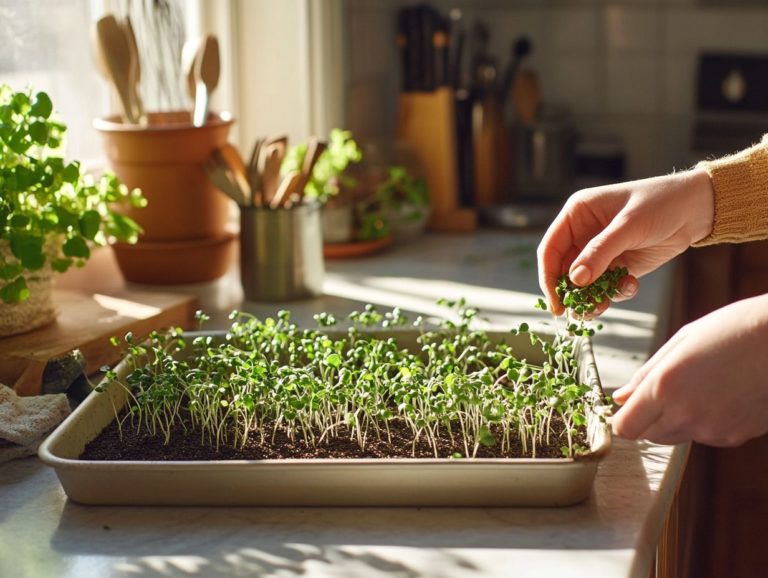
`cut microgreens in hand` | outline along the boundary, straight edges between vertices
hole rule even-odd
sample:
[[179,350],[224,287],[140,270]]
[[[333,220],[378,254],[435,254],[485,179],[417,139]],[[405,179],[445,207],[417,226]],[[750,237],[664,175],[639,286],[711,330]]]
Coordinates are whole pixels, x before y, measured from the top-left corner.
[[[591,284],[584,287],[579,287],[573,284],[567,274],[562,275],[558,280],[556,287],[556,293],[562,304],[568,312],[570,317],[577,321],[568,323],[567,331],[574,335],[591,336],[596,332],[585,324],[585,317],[594,312],[599,304],[603,303],[615,297],[618,293],[621,280],[628,275],[628,268],[621,267],[607,270]],[[540,297],[535,305],[536,309],[547,310],[547,304]],[[601,330],[602,326],[598,324],[597,328]]]
[[[232,324],[223,340],[203,335],[188,342],[178,330],[163,334],[153,333],[145,344],[137,345],[127,336],[128,356],[133,368],[121,381],[112,370],[106,376],[129,391],[129,408],[117,417],[121,430],[128,424],[171,442],[174,427],[198,433],[203,444],[241,448],[247,443],[270,444],[284,437],[307,448],[326,446],[340,439],[353,440],[362,453],[373,441],[391,443],[396,431],[408,434],[404,455],[418,456],[417,446],[424,448],[435,457],[476,457],[487,454],[502,457],[536,457],[544,447],[556,447],[568,458],[585,452],[587,414],[600,400],[600,392],[580,382],[572,338],[544,339],[530,332],[527,324],[520,324],[504,341],[471,327],[479,312],[462,301],[441,301],[453,314],[439,329],[429,330],[420,317],[412,323],[398,308],[382,314],[371,305],[348,315],[349,328],[328,330],[337,323],[333,314],[316,314],[317,329],[299,329],[287,311],[280,311],[275,318],[261,320],[245,312],[232,312]],[[522,333],[539,354],[537,364],[518,357],[509,343]],[[396,332],[417,337],[407,350]]]

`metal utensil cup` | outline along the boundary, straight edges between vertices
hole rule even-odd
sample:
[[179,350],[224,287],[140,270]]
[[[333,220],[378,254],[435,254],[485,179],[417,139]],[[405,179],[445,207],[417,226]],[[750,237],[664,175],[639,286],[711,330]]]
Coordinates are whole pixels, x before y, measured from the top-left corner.
[[300,205],[289,208],[273,209],[258,207],[240,207],[241,219],[241,278],[245,299],[251,301],[284,301],[313,297],[321,294],[324,273],[323,244],[321,221],[321,206],[317,203]]

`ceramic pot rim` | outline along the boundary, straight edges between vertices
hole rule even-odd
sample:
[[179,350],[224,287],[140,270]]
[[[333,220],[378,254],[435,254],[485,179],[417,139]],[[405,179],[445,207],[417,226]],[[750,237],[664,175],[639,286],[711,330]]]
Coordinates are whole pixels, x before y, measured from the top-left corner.
[[137,124],[123,123],[120,115],[112,115],[105,117],[98,117],[93,120],[93,125],[96,130],[107,133],[141,133],[154,132],[161,133],[186,130],[193,131],[207,128],[212,129],[233,124],[234,118],[231,113],[225,111],[209,113],[208,123],[201,127],[192,126],[191,115],[188,122],[166,122],[159,124],[151,124],[151,120],[159,116],[174,115],[190,115],[189,111],[149,112],[150,124],[144,126]]

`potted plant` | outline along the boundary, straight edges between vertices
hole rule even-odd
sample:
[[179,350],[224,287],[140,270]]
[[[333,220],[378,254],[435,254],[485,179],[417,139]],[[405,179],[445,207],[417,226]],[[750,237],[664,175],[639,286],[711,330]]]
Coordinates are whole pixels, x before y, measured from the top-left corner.
[[[473,327],[479,312],[462,301],[445,303],[451,312],[438,329],[428,328],[421,317],[411,322],[397,309],[381,314],[371,305],[349,315],[349,326],[339,331],[333,314],[316,314],[317,329],[301,329],[291,322],[289,311],[264,320],[236,311],[226,334],[153,333],[147,343],[134,343],[131,334],[124,337],[129,355],[115,371],[105,367],[106,380],[41,449],[42,459],[55,467],[70,498],[90,503],[261,504],[562,505],[578,502],[588,496],[599,459],[608,451],[610,436],[588,336],[594,331],[579,320],[569,323],[569,333],[547,337],[536,335],[524,323],[504,334],[492,334]],[[581,309],[615,292],[615,283],[601,279],[586,292],[566,286],[563,298]],[[224,482],[232,492],[212,492]],[[189,469],[195,476],[178,476]]]
[[[333,129],[330,134],[327,148],[319,158],[305,187],[304,194],[309,198],[314,198],[323,205],[323,235],[324,243],[340,243],[352,240],[354,233],[354,200],[350,192],[356,181],[345,173],[350,165],[359,162],[362,158],[362,154],[350,131]],[[301,143],[290,148],[281,167],[281,173],[285,175],[293,171],[300,171],[307,151],[307,144]]]
[[389,167],[386,180],[377,187],[373,204],[374,209],[386,223],[394,238],[400,240],[406,240],[414,238],[423,232],[429,215],[429,199],[426,180],[422,178],[415,178],[404,166],[396,165]]
[[106,174],[97,179],[83,173],[79,162],[64,160],[62,148],[67,126],[53,117],[53,104],[46,92],[14,91],[8,85],[0,85],[0,239],[0,337],[37,328],[53,320],[55,311],[52,295],[52,278],[54,273],[61,273],[73,266],[82,266],[90,256],[92,246],[106,244],[115,239],[134,243],[140,230],[134,221],[113,211],[113,204],[128,202],[137,207],[145,203],[139,190],[128,191],[113,174]]

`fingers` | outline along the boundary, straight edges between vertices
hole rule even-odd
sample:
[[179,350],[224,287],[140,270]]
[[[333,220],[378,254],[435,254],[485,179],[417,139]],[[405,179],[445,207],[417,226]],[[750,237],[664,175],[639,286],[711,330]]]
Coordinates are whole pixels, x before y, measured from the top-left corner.
[[571,265],[569,273],[570,278],[576,285],[585,286],[593,282],[623,253],[630,248],[629,236],[623,233],[624,218],[616,217],[599,233],[589,241],[579,255]]
[[614,398],[622,407],[613,418],[612,425],[614,434],[629,439],[645,438],[658,443],[680,443],[676,441],[657,441],[660,440],[674,440],[672,425],[654,425],[663,416],[664,401],[656,398],[657,384],[663,373],[669,372],[661,363],[685,340],[689,330],[686,325],[657,351],[633,376],[629,383],[614,393]]
[[618,293],[610,300],[614,302],[621,302],[633,298],[637,293],[639,289],[639,283],[637,278],[632,275],[628,275],[619,280]]
[[617,436],[632,440],[639,439],[662,415],[662,406],[652,398],[649,387],[636,389],[632,395],[628,398],[625,404],[614,416],[612,422],[613,433]]
[[538,276],[540,288],[546,297],[552,312],[556,315],[562,314],[564,310],[556,294],[555,289],[558,278],[563,272],[563,264],[573,257],[575,240],[570,222],[571,212],[567,205],[551,224],[542,239],[537,249],[538,265]]

